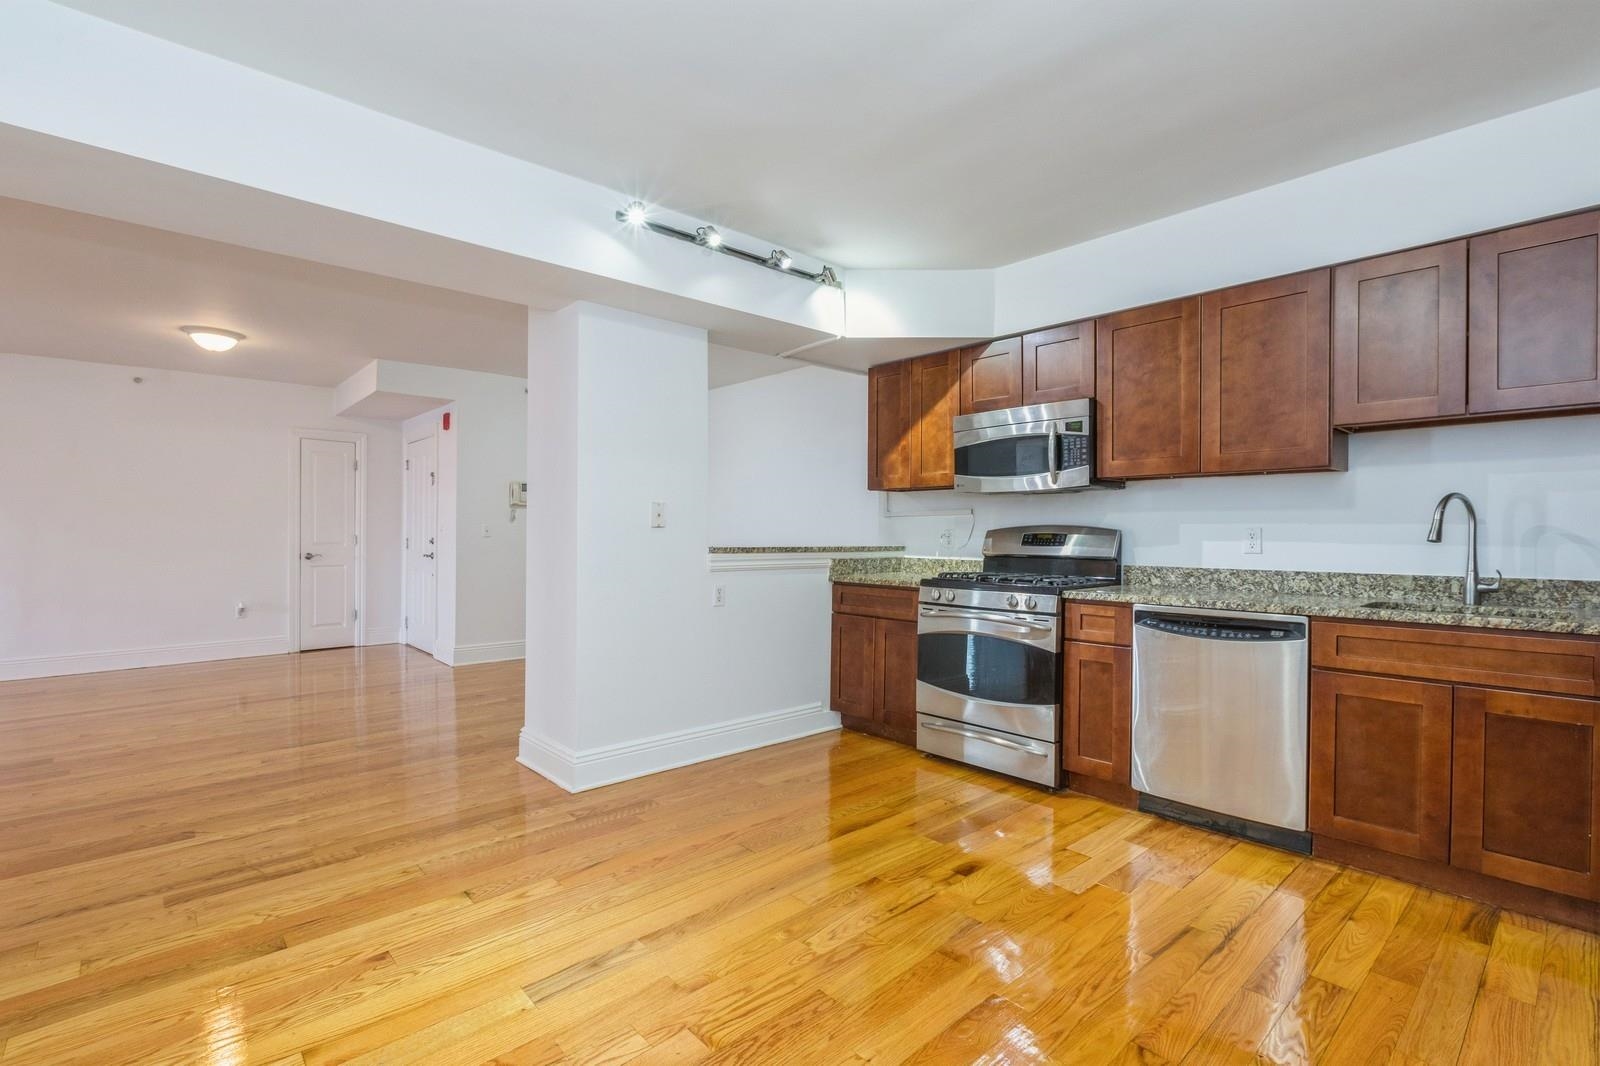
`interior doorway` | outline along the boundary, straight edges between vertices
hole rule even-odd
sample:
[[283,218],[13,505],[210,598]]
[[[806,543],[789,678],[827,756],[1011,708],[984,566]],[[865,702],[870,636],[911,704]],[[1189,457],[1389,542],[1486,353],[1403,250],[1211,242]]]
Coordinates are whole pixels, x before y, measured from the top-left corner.
[[402,639],[408,644],[430,654],[435,654],[437,637],[438,565],[438,450],[436,434],[429,433],[406,442],[404,465],[403,545],[405,569]]
[[354,438],[330,439],[305,435],[298,438],[297,536],[295,541],[297,648],[307,650],[353,646],[359,643],[360,545],[359,442]]

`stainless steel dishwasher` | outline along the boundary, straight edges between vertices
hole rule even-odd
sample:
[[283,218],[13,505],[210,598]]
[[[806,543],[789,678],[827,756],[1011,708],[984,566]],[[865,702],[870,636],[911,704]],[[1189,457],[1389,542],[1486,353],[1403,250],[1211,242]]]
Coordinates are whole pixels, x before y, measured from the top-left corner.
[[1132,785],[1141,795],[1140,808],[1294,850],[1309,852],[1310,840],[1306,827],[1308,704],[1308,622],[1304,617],[1135,605],[1133,642]]

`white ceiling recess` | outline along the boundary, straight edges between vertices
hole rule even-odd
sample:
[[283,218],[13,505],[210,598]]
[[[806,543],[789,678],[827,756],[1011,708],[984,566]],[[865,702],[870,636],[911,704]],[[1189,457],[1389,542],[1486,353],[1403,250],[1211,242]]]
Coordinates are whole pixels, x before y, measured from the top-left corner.
[[[527,376],[527,306],[0,196],[0,351],[13,353],[324,386],[337,385],[376,359]],[[710,382],[713,386],[789,370],[801,364],[713,343],[710,355]],[[244,332],[247,339],[229,353],[213,354],[199,349],[178,328],[193,323]],[[416,413],[408,401],[391,410],[380,406],[362,410],[363,417],[401,417]],[[548,307],[569,302],[552,294]]]
[[583,4],[434,3],[429,0],[279,0],[271,4],[219,4],[209,0],[70,0],[71,7],[735,229],[763,234],[848,267],[963,268],[1005,264],[1600,85],[1600,4],[1592,0],[1337,0],[1318,4],[1260,0],[1156,0],[1116,4],[1095,0],[1030,0],[998,6],[955,0],[813,0],[804,4],[621,0]]

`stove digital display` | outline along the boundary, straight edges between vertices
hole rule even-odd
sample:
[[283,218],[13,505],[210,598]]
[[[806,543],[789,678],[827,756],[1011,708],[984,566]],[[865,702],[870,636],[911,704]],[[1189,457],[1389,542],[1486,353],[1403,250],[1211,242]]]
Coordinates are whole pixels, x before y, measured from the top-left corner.
[[1023,546],[1052,547],[1064,547],[1068,541],[1068,534],[1062,533],[1050,533],[1030,532],[1022,535],[1021,542]]

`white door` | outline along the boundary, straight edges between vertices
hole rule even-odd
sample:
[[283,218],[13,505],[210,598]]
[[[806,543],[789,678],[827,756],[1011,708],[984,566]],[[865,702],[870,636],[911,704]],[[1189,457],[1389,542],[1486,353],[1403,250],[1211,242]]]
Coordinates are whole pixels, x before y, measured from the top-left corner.
[[306,438],[301,440],[300,475],[300,596],[299,645],[302,650],[352,646],[356,643],[357,599],[356,443]]
[[432,434],[405,444],[405,528],[404,532],[405,586],[404,640],[408,644],[431,654],[435,650],[437,598],[437,439]]

